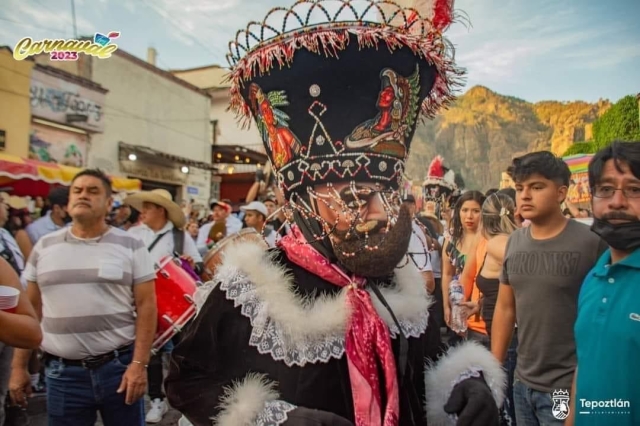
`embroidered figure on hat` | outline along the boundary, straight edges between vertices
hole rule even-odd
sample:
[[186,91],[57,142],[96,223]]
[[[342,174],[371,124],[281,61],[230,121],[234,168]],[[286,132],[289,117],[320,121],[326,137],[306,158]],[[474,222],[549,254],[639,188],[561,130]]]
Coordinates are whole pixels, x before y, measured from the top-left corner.
[[376,117],[361,124],[345,139],[346,148],[353,149],[367,148],[372,151],[382,153],[403,159],[407,153],[407,149],[405,141],[416,118],[419,106],[420,78],[418,65],[415,71],[409,78],[403,77],[390,68],[384,69],[381,73],[382,87],[377,100],[377,107],[380,111]]
[[288,124],[289,116],[277,107],[288,106],[289,104],[285,91],[272,91],[266,94],[262,90],[257,84],[253,83],[250,87],[250,95],[251,107],[256,118],[257,125],[263,140],[271,152],[271,157],[276,168],[279,168],[290,162],[292,158],[300,153],[301,143],[289,128]]

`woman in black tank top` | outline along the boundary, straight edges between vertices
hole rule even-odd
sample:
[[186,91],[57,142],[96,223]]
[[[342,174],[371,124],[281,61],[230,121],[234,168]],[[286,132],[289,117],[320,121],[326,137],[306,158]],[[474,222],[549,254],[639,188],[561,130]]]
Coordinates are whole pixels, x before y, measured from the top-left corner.
[[504,194],[494,193],[487,198],[482,207],[482,231],[487,241],[487,251],[481,268],[476,278],[476,284],[482,295],[481,315],[487,326],[487,332],[490,338],[493,315],[497,301],[499,286],[499,278],[502,267],[508,237],[517,227],[514,216],[515,210],[515,204],[511,198]]
[[[499,287],[499,278],[487,278],[482,275],[482,267],[476,278],[476,284],[483,297],[482,299],[481,316],[485,323],[488,336],[491,337],[491,332],[492,320],[497,300]],[[486,255],[485,260],[486,262]],[[483,266],[484,268],[484,261]]]
[[[480,313],[486,325],[489,341],[491,338],[491,327],[499,290],[499,278],[504,258],[508,237],[517,227],[514,215],[515,211],[515,202],[508,196],[501,193],[496,193],[489,196],[482,206],[482,231],[487,242],[486,248],[487,252],[479,272],[476,277],[476,284],[482,295]],[[507,388],[507,400],[501,411],[501,426],[512,424],[513,412],[513,398],[512,387]],[[514,362],[512,367],[506,365],[510,379],[510,383],[512,383]]]

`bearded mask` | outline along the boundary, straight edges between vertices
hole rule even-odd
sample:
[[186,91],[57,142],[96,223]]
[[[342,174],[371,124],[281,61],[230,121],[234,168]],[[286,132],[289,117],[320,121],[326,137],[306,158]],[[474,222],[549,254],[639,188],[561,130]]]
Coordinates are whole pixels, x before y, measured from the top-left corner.
[[377,278],[385,277],[391,274],[396,267],[406,255],[412,231],[412,218],[408,207],[403,205],[393,225],[388,227],[386,222],[372,221],[366,223],[367,231],[359,230],[357,225],[353,231],[335,232],[333,238],[333,248],[339,263],[347,270],[359,276]]

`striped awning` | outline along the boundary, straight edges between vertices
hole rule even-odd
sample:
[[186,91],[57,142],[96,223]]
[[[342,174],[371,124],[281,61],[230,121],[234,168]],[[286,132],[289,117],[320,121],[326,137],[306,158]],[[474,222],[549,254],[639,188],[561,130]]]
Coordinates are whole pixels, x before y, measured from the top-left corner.
[[563,157],[564,162],[569,166],[571,173],[576,173],[587,172],[589,163],[594,155],[592,154],[579,154],[570,156]]
[[[69,186],[74,176],[83,169],[52,163],[48,163],[30,159],[26,159],[6,154],[0,153],[0,186],[14,188],[16,192],[24,193],[19,195],[41,195],[34,192],[42,192],[41,185],[36,185],[36,183],[45,183],[51,185],[58,185]],[[134,192],[141,190],[141,181],[137,179],[130,179],[110,176],[113,190],[119,192]],[[33,188],[34,193],[28,193],[29,188]],[[24,179],[28,182],[21,183]]]

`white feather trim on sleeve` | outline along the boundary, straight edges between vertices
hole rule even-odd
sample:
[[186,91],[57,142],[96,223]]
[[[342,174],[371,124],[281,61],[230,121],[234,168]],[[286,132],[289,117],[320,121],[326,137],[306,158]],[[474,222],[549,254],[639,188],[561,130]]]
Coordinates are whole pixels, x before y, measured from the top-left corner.
[[477,342],[469,341],[453,347],[434,365],[428,366],[425,374],[427,419],[429,426],[451,425],[455,423],[449,414],[444,411],[444,407],[448,401],[454,387],[466,378],[483,376],[493,395],[497,406],[501,407],[504,401],[506,384],[506,373],[493,355],[485,348]]

